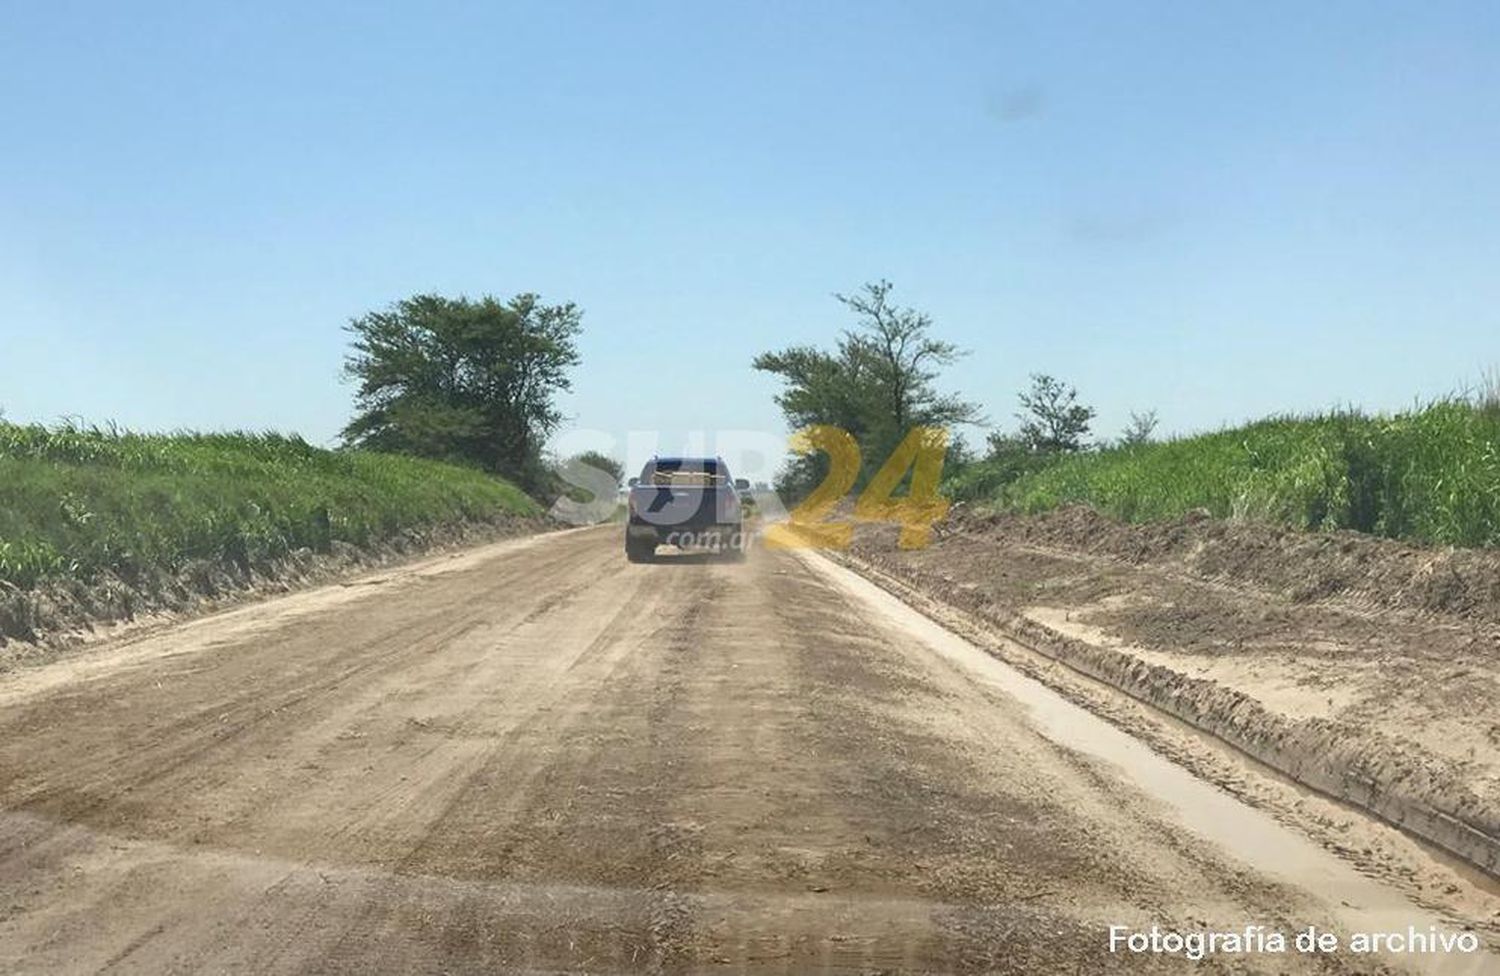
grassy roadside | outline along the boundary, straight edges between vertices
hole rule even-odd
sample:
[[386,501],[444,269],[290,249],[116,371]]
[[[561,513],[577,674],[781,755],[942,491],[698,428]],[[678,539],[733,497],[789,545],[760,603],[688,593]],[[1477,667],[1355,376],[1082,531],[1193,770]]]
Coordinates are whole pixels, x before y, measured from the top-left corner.
[[1311,529],[1346,528],[1398,539],[1464,546],[1500,546],[1500,408],[1454,401],[1390,416],[1371,416],[1355,412],[1271,419],[1196,437],[1067,455],[1022,469],[998,470],[993,462],[979,462],[954,477],[947,488],[954,497],[989,503],[1006,510],[1033,513],[1080,502],[1126,522],[1176,518],[1198,508],[1220,517],[1273,522]]
[[242,433],[146,435],[91,428],[0,425],[0,581],[24,589],[55,579],[86,581],[106,572],[127,581],[173,572],[198,559],[258,567],[302,548],[325,553],[337,542],[366,547],[411,530],[539,512],[536,504],[512,484],[476,470],[401,456],[316,448],[293,436]]

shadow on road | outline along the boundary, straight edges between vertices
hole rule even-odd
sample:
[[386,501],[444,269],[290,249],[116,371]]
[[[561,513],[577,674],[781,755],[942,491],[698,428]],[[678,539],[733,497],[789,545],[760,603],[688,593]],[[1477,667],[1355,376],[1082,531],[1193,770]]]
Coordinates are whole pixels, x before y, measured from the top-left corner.
[[714,564],[734,564],[743,561],[733,553],[720,553],[698,550],[682,551],[664,547],[665,551],[659,552],[651,559],[651,565],[659,567],[674,566],[700,566]]

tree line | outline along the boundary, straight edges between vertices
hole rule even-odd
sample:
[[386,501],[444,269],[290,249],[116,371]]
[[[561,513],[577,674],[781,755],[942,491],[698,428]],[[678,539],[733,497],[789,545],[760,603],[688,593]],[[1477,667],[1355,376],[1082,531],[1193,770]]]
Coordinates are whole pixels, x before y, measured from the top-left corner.
[[[505,301],[487,295],[475,300],[422,293],[353,319],[346,328],[352,337],[343,372],[355,385],[355,415],[341,433],[345,445],[475,466],[510,479],[536,497],[556,497],[565,487],[546,455],[546,443],[563,419],[556,397],[571,389],[584,313],[575,303],[547,304],[536,294],[523,293]],[[947,449],[946,474],[952,483],[994,486],[1033,471],[1057,456],[1088,449],[1096,411],[1081,401],[1077,389],[1052,376],[1034,373],[1029,387],[1018,394],[1017,426],[988,433],[982,455],[970,448],[960,429],[990,426],[977,403],[941,389],[942,373],[967,353],[953,343],[937,337],[929,314],[894,302],[892,282],[880,279],[834,298],[854,320],[827,348],[802,343],[757,355],[751,367],[782,379],[775,400],[792,430],[823,423],[847,430],[861,448],[862,466],[857,487],[868,480],[914,426],[956,429]],[[795,456],[778,476],[777,488],[788,502],[803,496],[821,481],[828,467],[825,455]],[[1134,415],[1118,443],[1129,445],[1150,441],[1158,424],[1154,410]],[[619,460],[592,451],[575,459],[605,472],[618,483],[623,473]]]
[[[827,423],[849,431],[860,446],[863,466],[857,487],[867,481],[911,427],[990,427],[978,405],[957,395],[940,391],[941,370],[967,354],[955,344],[935,337],[930,315],[892,302],[892,283],[879,279],[851,295],[835,294],[835,299],[854,315],[854,325],[842,332],[831,349],[797,345],[759,355],[753,368],[778,376],[784,384],[775,399],[791,429]],[[1080,401],[1078,389],[1046,373],[1031,375],[1029,387],[1017,394],[1016,428],[990,431],[982,456],[971,449],[960,430],[951,434],[945,464],[945,481],[965,495],[986,493],[1064,455],[1107,445],[1090,441],[1096,410]],[[782,472],[776,487],[788,501],[802,497],[824,478],[828,460],[821,455],[795,457]],[[1126,447],[1150,442],[1159,423],[1154,410],[1133,414],[1118,443]]]

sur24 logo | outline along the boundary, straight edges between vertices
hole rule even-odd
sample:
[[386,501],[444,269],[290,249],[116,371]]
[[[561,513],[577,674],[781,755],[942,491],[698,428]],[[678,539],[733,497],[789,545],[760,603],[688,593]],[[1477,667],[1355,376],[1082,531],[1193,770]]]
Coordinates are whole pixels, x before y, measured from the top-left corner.
[[[855,500],[852,517],[858,521],[900,524],[899,547],[905,549],[923,548],[930,542],[932,524],[945,517],[950,503],[937,492],[949,437],[943,427],[918,427],[911,429]],[[770,548],[847,548],[853,538],[854,522],[828,520],[855,485],[861,466],[861,453],[857,442],[845,429],[827,425],[814,425],[793,433],[789,447],[797,454],[827,453],[830,469],[821,484],[790,512],[788,520],[767,527],[762,542]],[[893,494],[910,470],[911,476],[906,494],[898,496]]]

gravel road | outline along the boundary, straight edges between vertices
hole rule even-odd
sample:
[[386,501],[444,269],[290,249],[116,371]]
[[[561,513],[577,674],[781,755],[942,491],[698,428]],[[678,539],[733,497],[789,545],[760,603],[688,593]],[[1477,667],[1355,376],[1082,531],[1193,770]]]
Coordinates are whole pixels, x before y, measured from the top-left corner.
[[[687,557],[627,565],[614,526],[511,541],[150,631],[0,678],[0,972],[999,972],[1378,972],[1385,963],[1369,955],[1232,954],[1193,963],[1178,955],[1110,951],[1110,925],[1177,931],[1348,931],[1372,918],[1424,930],[1438,920],[1267,818],[1173,767],[1189,786],[1108,741],[1091,714],[1042,699],[979,652],[815,556],[756,550],[744,564]],[[1409,972],[1496,972],[1495,955],[1408,958]]]

